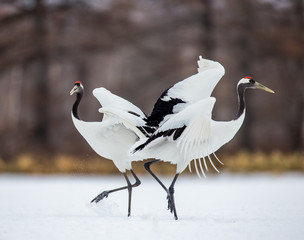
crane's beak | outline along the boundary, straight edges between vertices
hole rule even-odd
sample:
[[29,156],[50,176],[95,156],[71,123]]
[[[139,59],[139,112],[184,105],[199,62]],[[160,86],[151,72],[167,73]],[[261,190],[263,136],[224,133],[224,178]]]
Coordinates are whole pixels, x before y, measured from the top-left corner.
[[267,87],[257,82],[255,82],[254,86],[256,89],[260,89],[271,93],[276,93],[274,91]]
[[71,95],[77,91],[78,90],[78,86],[75,85],[71,91],[70,90],[70,95]]

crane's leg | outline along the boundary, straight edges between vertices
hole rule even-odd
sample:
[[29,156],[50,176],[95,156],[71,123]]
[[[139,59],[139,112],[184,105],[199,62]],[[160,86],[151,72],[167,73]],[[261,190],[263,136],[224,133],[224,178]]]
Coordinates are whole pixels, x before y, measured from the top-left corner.
[[126,189],[128,189],[129,197],[128,212],[128,216],[130,216],[131,210],[131,202],[132,188],[135,187],[139,186],[141,183],[141,182],[137,176],[135,174],[132,169],[130,171],[134,178],[135,178],[136,182],[133,184],[131,184],[126,174],[127,173],[123,173],[124,176],[127,182],[127,186],[122,187],[110,190],[104,191],[93,199],[91,202],[91,203],[95,202],[97,203],[102,200],[102,199],[106,197],[107,198],[109,194],[114,192]]
[[128,195],[128,217],[130,216],[131,212],[131,202],[132,190],[132,186],[128,178],[126,173],[123,173],[124,176],[127,183]]
[[150,173],[153,177],[161,186],[166,192],[167,194],[168,204],[168,208],[172,214],[173,211],[175,219],[176,220],[178,219],[175,206],[174,199],[174,185],[179,174],[176,174],[169,188],[169,191],[166,187],[155,174],[151,171],[150,166],[150,165],[159,161],[160,160],[155,160],[148,162],[144,164],[145,169]]
[[133,185],[132,183],[132,187],[136,187],[140,185],[141,183],[140,179],[136,176],[132,169],[130,169],[130,171],[136,181]]
[[150,166],[150,165],[159,161],[160,160],[154,160],[149,162],[148,162],[144,164],[145,169],[149,172],[152,176],[162,187],[167,193],[168,191],[168,189],[166,187],[155,174],[151,171]]
[[172,214],[173,211],[176,220],[178,219],[176,211],[175,203],[174,198],[174,186],[177,179],[179,175],[179,173],[177,173],[174,178],[169,188],[169,192],[170,196],[171,199],[168,199],[168,207],[170,210]]
[[132,188],[135,187],[139,186],[141,183],[139,179],[135,174],[132,169],[131,171],[130,169],[130,171],[132,174],[136,181],[133,185],[130,182],[126,174],[124,172],[124,176],[126,180],[128,187],[128,192],[129,196],[128,201],[128,218],[131,214],[131,202],[132,192]]

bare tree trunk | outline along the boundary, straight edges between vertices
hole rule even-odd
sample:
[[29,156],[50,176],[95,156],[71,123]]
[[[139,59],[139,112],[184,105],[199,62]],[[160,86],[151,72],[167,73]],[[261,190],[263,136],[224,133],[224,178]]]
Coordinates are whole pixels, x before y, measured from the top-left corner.
[[[294,78],[296,81],[295,88],[295,92],[297,92],[295,102],[296,100],[297,110],[295,118],[295,131],[293,131],[294,136],[292,136],[294,140],[294,145],[295,150],[304,150],[304,128],[303,130],[304,124],[304,87],[303,78],[295,76]],[[304,38],[304,5],[303,0],[296,0],[294,3],[294,12],[296,20],[295,31],[296,42],[299,44],[301,54],[296,59],[296,71],[295,71],[298,76],[304,76],[304,70],[303,68],[304,64],[304,44],[303,46]]]
[[33,99],[34,116],[35,122],[34,127],[31,138],[33,145],[33,150],[39,152],[47,150],[49,146],[48,141],[48,97],[47,78],[48,64],[47,53],[45,44],[46,32],[46,9],[44,5],[43,0],[36,0],[34,15],[34,21],[37,47],[36,58],[33,64],[36,66],[35,71],[35,75],[33,79],[34,83],[34,92],[35,96]]
[[[252,51],[251,40],[252,22],[254,18],[253,7],[251,4],[250,0],[237,0],[238,8],[237,15],[238,13],[240,17],[240,21],[239,26],[240,26],[238,39],[237,42],[237,46],[239,50],[238,59],[239,66],[238,68],[243,77],[245,75],[250,75],[251,71],[251,67],[250,60],[253,56]],[[251,131],[253,123],[253,113],[250,111],[246,111],[245,125],[242,129],[241,134],[241,140],[240,147],[244,149],[252,150],[253,148],[252,142],[250,138],[251,134]],[[246,101],[247,105],[250,105],[250,95],[246,95]]]
[[213,15],[212,6],[212,1],[208,0],[203,0],[203,11],[201,19],[202,31],[203,38],[202,43],[203,41],[204,57],[207,58],[212,59],[214,54],[215,40],[213,32],[214,25],[212,19]]

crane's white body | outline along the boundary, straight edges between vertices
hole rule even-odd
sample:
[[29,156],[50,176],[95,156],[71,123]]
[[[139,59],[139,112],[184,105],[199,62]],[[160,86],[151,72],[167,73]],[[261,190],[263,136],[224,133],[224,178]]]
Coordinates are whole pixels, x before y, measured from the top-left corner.
[[77,119],[72,115],[73,122],[76,128],[92,148],[97,154],[108,159],[112,160],[121,173],[131,169],[131,161],[138,160],[138,156],[128,156],[128,151],[133,144],[140,139],[146,139],[145,135],[136,126],[144,126],[146,122],[142,119],[146,116],[140,109],[128,101],[118,96],[113,94],[105,88],[98,88],[93,91],[93,94],[103,107],[98,111],[104,114],[102,122],[87,122]]
[[[142,140],[136,143],[131,149],[130,153],[143,159],[150,158],[156,158],[177,165],[176,173],[181,173],[193,159],[203,160],[205,168],[207,168],[205,158],[208,157],[209,161],[213,165],[211,158],[209,156],[219,149],[223,145],[232,139],[241,126],[245,116],[245,112],[239,119],[226,122],[218,122],[211,119],[213,106],[216,98],[210,97],[199,101],[191,105],[178,113],[174,115],[152,134],[151,138],[156,137],[151,141],[142,148],[144,149],[134,152],[134,149],[140,145],[145,144],[146,140]],[[185,126],[185,128],[181,135],[176,139],[173,138],[174,134],[167,136],[168,131],[175,129],[179,129]],[[199,162],[202,173],[204,174],[201,162]],[[197,166],[195,160],[196,171],[199,174]]]

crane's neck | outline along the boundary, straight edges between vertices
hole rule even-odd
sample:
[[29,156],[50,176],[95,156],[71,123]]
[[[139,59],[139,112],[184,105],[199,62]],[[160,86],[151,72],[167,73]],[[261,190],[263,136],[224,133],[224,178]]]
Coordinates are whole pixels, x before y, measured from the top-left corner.
[[80,120],[80,119],[78,115],[78,107],[83,95],[83,92],[77,92],[76,95],[76,100],[73,105],[72,110],[72,112],[73,116],[79,120]]
[[236,118],[233,120],[236,120],[240,118],[241,116],[245,114],[246,106],[245,98],[245,94],[246,86],[242,84],[240,84],[240,86],[239,84],[237,88],[238,100],[238,110]]

